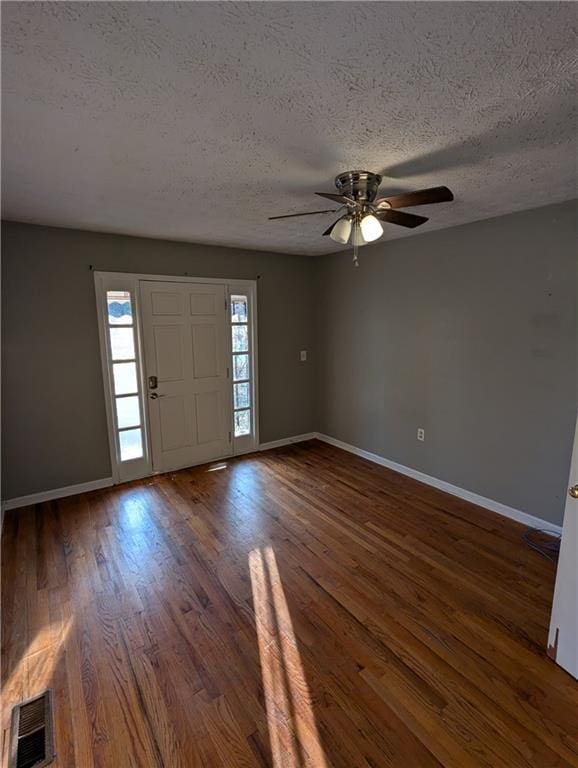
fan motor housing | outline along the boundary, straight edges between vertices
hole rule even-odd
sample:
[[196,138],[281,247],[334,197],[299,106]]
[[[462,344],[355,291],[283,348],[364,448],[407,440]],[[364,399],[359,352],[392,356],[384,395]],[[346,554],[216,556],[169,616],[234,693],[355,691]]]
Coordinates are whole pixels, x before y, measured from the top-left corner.
[[335,184],[340,193],[357,201],[364,202],[372,202],[375,198],[382,179],[380,175],[365,171],[359,170],[341,173],[335,179]]

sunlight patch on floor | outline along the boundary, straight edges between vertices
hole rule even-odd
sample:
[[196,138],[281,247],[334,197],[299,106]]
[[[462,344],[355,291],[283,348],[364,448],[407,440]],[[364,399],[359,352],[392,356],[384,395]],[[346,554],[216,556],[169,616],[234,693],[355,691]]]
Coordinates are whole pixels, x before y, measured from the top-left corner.
[[319,736],[311,699],[274,551],[268,546],[249,552],[250,571],[269,733],[274,768],[328,768]]
[[222,470],[227,468],[227,464],[223,462],[212,466],[207,469],[206,471],[208,472],[212,472]]
[[73,618],[69,617],[61,621],[56,621],[43,627],[36,635],[10,674],[8,679],[3,685],[3,689],[10,690],[18,680],[23,682],[25,699],[41,693],[47,688],[51,686],[56,665],[64,649],[73,624]]
[[138,494],[135,493],[131,495],[127,494],[121,497],[121,502],[118,509],[119,519],[123,527],[133,531],[145,530],[150,527],[150,515],[146,505],[146,501],[140,498]]

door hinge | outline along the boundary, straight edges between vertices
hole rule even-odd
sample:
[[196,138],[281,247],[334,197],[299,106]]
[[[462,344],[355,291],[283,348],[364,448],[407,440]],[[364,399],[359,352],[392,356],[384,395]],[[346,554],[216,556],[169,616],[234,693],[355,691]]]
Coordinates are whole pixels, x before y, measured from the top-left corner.
[[232,436],[232,434],[229,430],[229,442],[231,442]]
[[225,309],[229,308],[228,307],[228,303],[226,298],[225,300]]
[[228,366],[227,368],[227,378],[229,378],[230,374],[230,370]]

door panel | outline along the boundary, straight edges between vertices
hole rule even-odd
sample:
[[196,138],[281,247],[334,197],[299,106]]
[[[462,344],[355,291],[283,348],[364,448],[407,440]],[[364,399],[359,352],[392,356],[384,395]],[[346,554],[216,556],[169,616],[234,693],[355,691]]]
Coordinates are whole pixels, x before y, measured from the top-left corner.
[[213,391],[196,394],[197,435],[198,434],[198,443],[209,443],[218,438],[218,435],[222,432],[223,426],[221,423],[222,418],[223,406],[219,392]]
[[190,299],[190,309],[191,315],[215,315],[217,309],[215,306],[215,295],[211,294],[191,294]]
[[183,327],[179,326],[157,326],[153,328],[154,338],[154,358],[157,375],[159,382],[178,381],[184,379],[184,360]]
[[179,315],[182,313],[181,302],[182,297],[178,293],[166,292],[153,292],[151,295],[151,299],[152,315]]
[[226,292],[224,285],[167,282],[141,281],[143,336],[145,353],[146,379],[157,376],[158,386],[147,393],[150,419],[153,468],[155,472],[168,471],[231,454],[231,387],[228,372],[228,321],[225,302]]
[[187,444],[187,438],[185,404],[183,396],[177,396],[175,397],[165,397],[159,402],[161,434],[161,443],[163,452],[177,448],[184,448]]
[[219,348],[218,339],[218,328],[214,325],[198,325],[193,327],[192,332],[193,354],[193,374],[195,379],[214,377],[219,376],[218,359]]

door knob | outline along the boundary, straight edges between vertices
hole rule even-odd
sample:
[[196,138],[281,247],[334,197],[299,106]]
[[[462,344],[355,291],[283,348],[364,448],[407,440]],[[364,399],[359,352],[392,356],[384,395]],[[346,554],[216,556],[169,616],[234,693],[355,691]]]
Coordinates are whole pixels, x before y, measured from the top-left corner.
[[153,399],[157,399],[160,397],[164,397],[164,395],[156,392],[154,392],[150,394],[150,398]]
[[569,489],[569,494],[572,498],[577,499],[578,499],[578,484],[576,484]]

